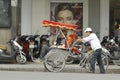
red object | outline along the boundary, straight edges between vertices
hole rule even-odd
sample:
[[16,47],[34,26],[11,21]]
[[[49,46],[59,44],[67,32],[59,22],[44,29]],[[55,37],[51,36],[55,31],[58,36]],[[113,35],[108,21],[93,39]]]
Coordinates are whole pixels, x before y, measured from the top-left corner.
[[74,47],[72,47],[72,51],[76,54],[80,54],[78,48]]
[[[76,34],[70,34],[67,39],[67,42],[69,46],[70,48],[77,39],[78,39],[78,35]],[[66,45],[66,47],[67,47],[67,46]]]
[[70,34],[67,39],[67,44],[68,42],[69,47],[72,47],[72,51],[76,54],[79,54],[79,52],[78,48],[72,46],[74,42],[78,39],[78,35],[76,34]]
[[19,43],[23,48],[23,52],[27,53],[26,54],[27,57],[29,54],[29,42],[27,41],[20,41]]
[[67,39],[68,43],[68,44],[72,44],[78,39],[78,35],[76,34],[70,34]]
[[68,24],[57,22],[45,20],[43,20],[42,25],[44,27],[48,27],[48,26],[56,28],[60,27],[61,28],[71,29],[77,31],[75,30],[79,27],[76,25],[72,24]]

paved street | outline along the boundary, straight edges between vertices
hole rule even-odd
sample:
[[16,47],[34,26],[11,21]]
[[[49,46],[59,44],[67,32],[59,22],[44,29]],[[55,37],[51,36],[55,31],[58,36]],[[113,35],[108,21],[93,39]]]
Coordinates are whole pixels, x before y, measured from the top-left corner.
[[74,79],[83,80],[120,80],[120,66],[112,65],[110,65],[106,74],[98,74],[98,68],[95,74],[89,73],[85,71],[82,71],[81,73],[80,68],[77,64],[74,64],[66,65],[63,71],[58,73],[55,73],[46,71],[46,70],[43,65],[44,64],[40,63],[39,64],[37,63],[29,62],[27,63],[22,65],[20,64],[2,64],[1,62],[0,67],[0,80],[76,80]]
[[[3,71],[22,71],[37,72],[49,72],[45,70],[47,69],[45,69],[43,64],[42,63],[38,64],[40,63],[27,62],[26,64],[2,64],[1,62],[0,66],[0,70]],[[69,64],[71,65],[66,65],[62,72],[65,73],[89,73],[84,70],[81,72],[79,65],[75,64]],[[120,66],[114,65],[110,65],[108,68],[107,74],[120,74]],[[97,68],[96,73],[99,73],[99,69],[98,70]]]
[[42,72],[28,72],[18,71],[20,72],[16,71],[0,71],[0,79],[3,80],[120,80],[120,74],[95,74],[81,73],[56,73]]

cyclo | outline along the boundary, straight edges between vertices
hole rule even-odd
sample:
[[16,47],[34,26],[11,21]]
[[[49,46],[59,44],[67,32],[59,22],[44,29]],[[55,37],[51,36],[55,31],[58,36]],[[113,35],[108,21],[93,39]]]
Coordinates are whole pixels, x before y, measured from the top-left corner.
[[[89,48],[91,47],[87,48],[86,47],[83,43],[78,43],[77,38],[78,38],[77,34],[71,34],[67,37],[64,33],[63,31],[64,29],[76,31],[76,30],[78,26],[77,25],[69,24],[65,24],[57,22],[50,21],[44,20],[42,26],[45,27],[50,27],[57,28],[58,30],[55,40],[54,45],[51,46],[51,50],[49,51],[45,57],[44,64],[44,66],[48,71],[53,72],[59,72],[63,70],[67,62],[68,64],[70,59],[70,61],[72,61],[71,58],[72,60],[74,56],[77,56],[78,57],[80,61],[79,65],[82,72],[82,69],[84,69],[88,71],[90,70],[90,59],[92,58],[92,54],[94,51]],[[107,70],[109,62],[108,63],[108,58],[107,54],[109,54],[109,50],[108,52],[104,47],[102,50],[102,59],[105,66],[106,71]],[[57,46],[56,43],[57,38],[60,34],[64,37],[65,41],[65,45],[63,45]],[[96,64],[97,66],[97,63]]]

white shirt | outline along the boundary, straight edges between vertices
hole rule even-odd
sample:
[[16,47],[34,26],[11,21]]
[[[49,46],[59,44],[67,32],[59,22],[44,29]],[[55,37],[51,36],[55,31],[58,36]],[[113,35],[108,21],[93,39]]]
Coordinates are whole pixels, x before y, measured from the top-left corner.
[[88,37],[83,38],[83,42],[89,42],[91,46],[92,49],[95,50],[102,48],[101,45],[101,44],[98,38],[95,33],[91,33]]

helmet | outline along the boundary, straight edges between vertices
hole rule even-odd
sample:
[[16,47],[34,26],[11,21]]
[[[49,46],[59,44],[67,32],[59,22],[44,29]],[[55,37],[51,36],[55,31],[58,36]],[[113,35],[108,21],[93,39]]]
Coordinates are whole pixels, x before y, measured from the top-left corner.
[[40,42],[41,44],[44,40],[45,41],[49,42],[49,35],[42,35],[40,38]]
[[84,32],[92,32],[92,29],[89,27],[87,28],[86,29]]

